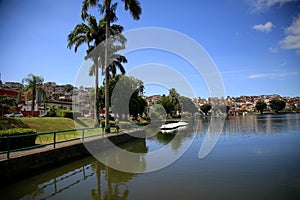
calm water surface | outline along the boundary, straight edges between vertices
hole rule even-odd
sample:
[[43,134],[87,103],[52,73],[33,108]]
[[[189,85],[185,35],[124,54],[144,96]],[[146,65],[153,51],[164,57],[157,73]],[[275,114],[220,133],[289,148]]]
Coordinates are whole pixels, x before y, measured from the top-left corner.
[[76,161],[7,186],[0,188],[0,199],[276,199],[300,199],[300,114],[288,114],[284,115],[270,115],[239,117],[228,118],[225,122],[224,129],[215,147],[204,159],[199,159],[198,154],[207,130],[209,119],[201,120],[192,125],[196,129],[188,129],[175,133],[181,136],[175,141],[173,140],[174,134],[160,134],[148,139],[139,139],[124,145],[121,147],[131,151],[148,152],[154,151],[170,143],[170,152],[175,153],[195,137],[191,146],[177,161],[165,168],[154,172],[137,174],[120,172],[104,165],[92,157]]

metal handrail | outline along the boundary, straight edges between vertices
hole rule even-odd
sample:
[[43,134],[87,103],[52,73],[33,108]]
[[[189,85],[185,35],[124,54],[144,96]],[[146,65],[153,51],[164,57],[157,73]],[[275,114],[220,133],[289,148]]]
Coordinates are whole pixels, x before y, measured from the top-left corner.
[[[4,151],[0,151],[0,154],[7,154],[7,159],[10,159],[10,154],[11,152],[15,152],[32,149],[42,147],[48,145],[53,145],[53,148],[56,148],[56,144],[61,143],[68,142],[81,139],[83,142],[85,138],[96,137],[94,136],[99,136],[99,134],[95,135],[86,136],[85,133],[85,131],[98,129],[100,128],[80,128],[78,129],[60,130],[48,132],[42,132],[34,134],[19,135],[7,136],[0,136],[0,140],[2,139],[6,139],[7,141],[6,140],[7,149]],[[44,135],[53,135],[53,142],[50,142],[46,144],[37,144],[33,146],[25,147],[21,148],[13,149],[10,148],[10,140],[14,138],[20,138],[25,137],[34,136],[38,137]],[[68,139],[62,141],[58,141],[57,138],[57,134],[60,133],[70,132],[78,132],[78,135],[80,135],[80,130],[81,132],[81,136],[76,138]]]

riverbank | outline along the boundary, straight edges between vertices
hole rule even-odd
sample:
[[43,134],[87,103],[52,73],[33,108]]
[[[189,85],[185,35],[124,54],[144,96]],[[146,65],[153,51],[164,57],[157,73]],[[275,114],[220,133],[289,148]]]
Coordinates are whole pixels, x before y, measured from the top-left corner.
[[[11,153],[10,159],[7,159],[5,154],[0,155],[0,185],[2,185],[22,179],[27,177],[41,172],[48,169],[56,167],[81,158],[86,157],[91,155],[85,147],[81,140],[76,140],[63,143],[57,144],[55,148],[51,145],[44,146],[44,147],[16,152]],[[104,150],[109,146],[105,143],[108,141],[103,138],[107,138],[116,145],[128,142],[137,138],[134,136],[142,134],[142,131],[138,130],[134,130],[136,131],[125,132],[118,134],[111,134],[101,135],[94,137],[85,139],[85,143],[99,146],[99,150]]]

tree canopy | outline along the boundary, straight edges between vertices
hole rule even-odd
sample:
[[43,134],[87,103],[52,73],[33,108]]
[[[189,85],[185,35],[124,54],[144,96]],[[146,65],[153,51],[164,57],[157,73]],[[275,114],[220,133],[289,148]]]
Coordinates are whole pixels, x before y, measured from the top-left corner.
[[165,112],[173,117],[177,116],[177,114],[184,112],[194,113],[199,111],[198,110],[196,106],[189,97],[182,96],[173,88],[172,87],[169,91],[169,95],[168,96],[164,95],[157,101],[157,104],[159,104],[163,106],[165,110]]
[[[110,80],[109,74],[109,70],[107,70],[109,67],[110,62],[109,61],[109,54],[110,48],[109,43],[111,22],[115,22],[118,18],[117,19],[116,11],[118,4],[119,3],[114,2],[111,0],[103,0],[101,5],[100,0],[83,0],[81,16],[84,21],[88,15],[87,12],[90,7],[98,7],[101,15],[104,15],[105,25],[105,49],[104,56],[105,54],[104,65],[106,70],[104,71],[105,75],[105,107],[106,111],[110,110],[109,109],[109,78]],[[140,17],[142,11],[139,0],[122,0],[123,4],[124,2],[124,7],[127,12],[128,9],[130,13],[134,20],[138,20]],[[107,112],[105,114],[105,128],[106,132],[110,132],[109,121],[109,113]]]
[[[98,69],[101,68],[103,74],[105,70],[105,54],[104,50],[106,46],[106,23],[105,18],[97,21],[96,17],[86,13],[86,16],[81,24],[76,25],[75,27],[68,36],[68,43],[67,47],[70,48],[74,47],[74,51],[77,52],[78,47],[84,44],[87,44],[86,56],[85,57],[86,60],[90,59],[94,62],[90,69],[89,74],[91,76],[95,76],[95,93],[93,102],[95,113],[99,113],[99,109],[98,78],[99,74]],[[116,53],[119,50],[123,49],[125,46],[126,38],[120,34],[123,30],[123,27],[116,24],[114,24],[109,27],[109,36],[113,36],[118,35],[115,40],[110,43],[109,51],[107,55],[110,60],[110,64],[107,73],[111,72],[114,77],[116,73],[118,67],[124,75],[125,70],[122,64],[127,62],[125,57]],[[94,123],[94,127],[99,127],[99,116],[95,114]]]
[[258,110],[262,115],[265,108],[266,110],[267,104],[266,103],[262,101],[258,101],[255,106],[256,110]]
[[163,95],[162,97],[158,99],[157,104],[158,104],[162,105],[165,110],[166,114],[171,114],[171,112],[174,112],[175,108],[175,106],[172,102],[171,98],[169,96]]
[[[142,97],[144,89],[144,86],[142,81],[136,78],[123,75],[117,75],[115,78],[110,80],[109,91],[110,96],[109,99],[110,104],[112,107],[112,112],[121,115],[119,116],[125,115],[125,116],[129,114],[135,118],[139,117],[137,116],[143,114],[147,105],[147,103],[143,97]],[[104,100],[105,98],[101,99]]]
[[41,87],[44,81],[43,77],[34,75],[35,74],[30,73],[27,77],[22,80],[22,83],[26,85],[25,86],[24,91],[26,92],[30,92],[32,97],[32,101],[31,106],[32,116],[34,116],[34,108],[35,104],[36,94],[37,91],[41,92],[42,96],[44,97],[46,96],[45,91],[42,87]]
[[284,109],[286,105],[285,101],[283,101],[278,99],[274,99],[270,101],[270,105],[271,109],[275,111],[275,113],[280,113],[278,112]]
[[201,111],[204,113],[205,113],[206,116],[211,109],[213,107],[209,104],[204,104],[200,106]]

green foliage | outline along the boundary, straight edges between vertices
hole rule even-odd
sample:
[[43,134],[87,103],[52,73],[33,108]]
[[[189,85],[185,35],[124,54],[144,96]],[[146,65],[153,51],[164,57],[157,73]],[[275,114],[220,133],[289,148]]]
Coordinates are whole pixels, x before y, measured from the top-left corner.
[[46,116],[51,117],[56,117],[57,115],[57,108],[55,106],[51,106],[48,111],[47,110]]
[[262,115],[265,108],[266,110],[267,104],[265,102],[259,101],[258,101],[255,106],[256,110],[258,110]]
[[175,110],[175,106],[172,102],[170,97],[168,96],[163,95],[159,100],[158,98],[157,104],[159,104],[163,106],[164,108],[166,113],[169,114]]
[[169,95],[167,96],[171,99],[170,100],[174,107],[174,110],[171,112],[175,113],[176,111],[180,111],[181,109],[181,108],[180,104],[184,104],[183,103],[182,101],[179,101],[180,96],[178,92],[177,92],[175,88],[171,88],[169,91]]
[[33,129],[29,128],[12,128],[10,129],[4,129],[0,130],[0,136],[6,136],[21,135],[30,134],[34,134],[37,132]]
[[131,115],[136,118],[139,116],[137,115],[142,115],[145,111],[145,109],[147,105],[147,103],[145,99],[144,100],[141,96],[137,96],[136,94],[134,95],[132,95],[130,99],[129,106],[129,111],[130,115]]
[[164,95],[157,101],[157,105],[158,104],[162,105],[165,110],[166,113],[170,115],[174,118],[177,117],[181,117],[176,115],[177,112],[183,112],[194,113],[198,111],[197,107],[196,106],[192,101],[190,98],[183,96],[179,96],[181,95],[177,93],[176,89],[173,88],[169,90],[169,94],[168,96]]
[[34,75],[30,73],[27,77],[22,80],[22,83],[26,83],[26,87],[24,89],[25,92],[30,92],[32,96],[32,107],[31,105],[32,117],[34,114],[34,108],[36,96],[36,91],[38,90],[43,96],[44,99],[46,95],[46,94],[45,90],[41,87],[44,81],[43,77]]
[[81,113],[77,111],[67,110],[61,110],[57,111],[57,116],[66,118],[75,119],[76,119],[81,116]]
[[[11,129],[6,129],[0,130],[0,136],[4,136],[3,138],[0,138],[0,150],[7,150],[8,148],[8,141],[9,143],[9,149],[14,149],[26,147],[33,146],[35,145],[35,141],[37,136],[35,130],[28,128],[13,128]],[[20,137],[6,138],[5,136],[18,136]]]
[[16,99],[8,96],[0,96],[0,107],[5,106],[16,106],[17,104]]
[[200,106],[201,111],[205,113],[206,116],[208,113],[211,109],[211,105],[209,104],[204,104]]
[[73,85],[69,84],[66,84],[65,87],[67,92],[71,92],[73,89],[74,88]]
[[180,101],[182,111],[184,112],[193,113],[191,114],[198,112],[198,110],[196,106],[192,101],[190,98],[182,96],[179,97],[179,103]]
[[164,118],[162,117],[166,114],[164,109],[162,105],[158,104],[157,104],[153,106],[152,106],[149,114],[150,116],[150,120],[160,120]]
[[13,98],[8,96],[0,96],[0,112],[4,113],[3,112],[7,109],[8,109],[8,112],[13,113],[16,111],[17,102],[17,98]]
[[[115,121],[111,120],[109,122],[110,127],[114,127],[115,125]],[[105,127],[105,120],[102,120],[100,121],[101,127]]]
[[276,99],[274,99],[270,101],[270,105],[271,109],[275,111],[277,113],[285,108],[286,104],[285,101],[280,100]]
[[[133,77],[129,77],[124,75],[119,75],[110,81],[109,90],[110,95],[110,100],[113,113],[117,113],[120,115],[124,114],[127,115],[128,113],[134,117],[135,118],[137,118],[139,114],[142,115],[145,111],[145,109],[147,105],[147,102],[140,96],[143,94],[144,86],[142,81]],[[129,102],[129,108],[128,110],[128,106],[127,102]]]

